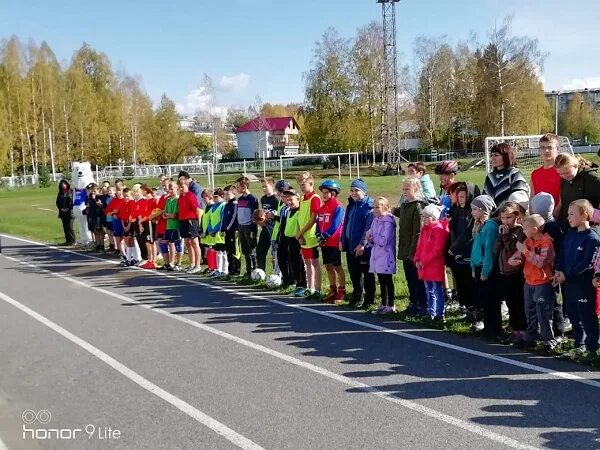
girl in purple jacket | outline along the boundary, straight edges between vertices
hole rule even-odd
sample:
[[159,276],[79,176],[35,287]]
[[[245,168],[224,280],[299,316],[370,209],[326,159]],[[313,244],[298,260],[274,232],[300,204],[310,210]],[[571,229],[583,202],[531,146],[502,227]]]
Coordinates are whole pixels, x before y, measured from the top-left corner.
[[374,217],[370,228],[366,234],[367,241],[372,248],[370,259],[370,272],[377,274],[381,293],[381,304],[378,309],[373,312],[373,314],[385,314],[395,312],[394,302],[395,292],[393,279],[393,275],[396,271],[396,225],[395,220],[390,211],[389,201],[384,197],[377,197],[374,202],[373,207],[373,211]]

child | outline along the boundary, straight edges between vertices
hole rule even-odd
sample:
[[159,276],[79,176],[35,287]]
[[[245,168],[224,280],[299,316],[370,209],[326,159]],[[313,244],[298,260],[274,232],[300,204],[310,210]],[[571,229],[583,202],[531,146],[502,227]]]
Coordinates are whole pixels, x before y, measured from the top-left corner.
[[276,252],[276,257],[277,265],[282,281],[282,287],[285,288],[294,284],[294,280],[292,274],[288,244],[286,239],[285,232],[286,225],[290,210],[289,203],[289,196],[285,194],[292,188],[286,180],[281,180],[277,183],[276,188],[280,192],[281,204],[276,214],[273,216],[275,223],[272,239],[276,239],[273,244]]
[[353,289],[350,305],[356,308],[368,307],[375,302],[375,275],[369,270],[370,248],[365,248],[366,238],[365,233],[370,228],[373,217],[372,213],[373,201],[368,195],[367,184],[361,179],[356,179],[351,182],[350,195],[343,222],[343,227],[340,244],[340,250],[346,252],[347,266]]
[[422,211],[426,203],[423,198],[421,183],[418,177],[406,177],[402,183],[402,193],[404,201],[399,208],[394,208],[393,213],[399,218],[398,225],[398,259],[402,260],[403,264],[403,268],[409,291],[409,299],[408,314],[427,315],[427,302],[424,283],[419,279],[416,267],[414,261],[415,254],[420,232],[420,226],[422,219]]
[[[167,201],[172,195],[170,191],[169,182],[166,185],[166,190],[160,191],[164,193],[156,198],[156,205],[155,212],[151,215],[155,223],[155,231],[157,244],[156,248],[157,256],[160,254],[164,264],[157,269],[159,270],[168,271],[170,266],[169,251],[169,241],[165,238],[166,231],[167,219],[165,215],[165,210]],[[164,184],[161,181],[161,190]],[[159,193],[158,189],[155,194]]]
[[[554,196],[545,192],[538,192],[530,201],[530,214],[540,214],[544,220],[544,232],[552,238],[555,255],[559,254],[564,236],[561,227],[555,219],[553,215],[555,209]],[[565,309],[564,301],[558,294],[560,291],[560,284],[554,287],[557,294],[553,315],[553,328],[555,337],[560,338],[564,337],[565,328],[568,324],[570,330],[570,323],[564,316]]]
[[278,246],[280,239],[281,221],[280,219],[282,210],[287,207],[287,203],[284,199],[283,192],[291,187],[286,180],[278,180],[275,186],[276,194],[278,198],[278,206],[275,211],[271,211],[270,215],[273,222],[273,229],[271,235],[271,249],[274,259],[274,266],[273,273],[282,277],[283,281],[283,270],[286,270],[289,275],[289,264],[287,259],[285,260],[288,267],[282,269],[280,265]]
[[407,169],[407,175],[412,177],[416,177],[420,180],[422,191],[423,198],[433,199],[437,198],[434,185],[430,177],[426,172],[426,168],[424,163],[419,162],[417,163],[412,163],[408,164]]
[[288,255],[291,272],[291,284],[295,284],[296,288],[290,293],[295,297],[303,297],[307,287],[307,280],[300,242],[297,238],[298,222],[300,203],[300,198],[298,193],[291,188],[283,192],[287,199],[289,209],[285,220],[285,224],[282,224],[283,232],[283,239],[279,246],[282,251],[287,251]]
[[213,191],[209,189],[204,189],[201,194],[202,202],[205,205],[202,214],[200,222],[201,228],[201,233],[199,238],[201,253],[203,256],[203,260],[207,263],[207,268],[202,272],[205,273],[212,274],[216,272],[216,254],[213,249],[214,237],[210,235],[208,230],[210,218],[210,212],[214,203],[213,196]]
[[108,185],[106,192],[104,196],[104,204],[106,205],[103,212],[104,218],[104,227],[108,236],[109,246],[107,253],[112,254],[119,254],[120,252],[116,246],[115,242],[113,226],[113,216],[106,213],[110,209],[109,204],[115,199],[116,195],[116,189],[112,186]]
[[181,192],[178,201],[178,215],[180,231],[181,236],[184,240],[189,256],[190,264],[186,272],[192,274],[198,273],[201,269],[202,258],[198,238],[200,234],[200,221],[202,214],[197,197],[193,192],[189,190],[189,185],[182,181],[180,187]]
[[496,222],[489,218],[496,208],[494,200],[489,195],[480,195],[471,201],[471,213],[475,220],[473,228],[473,242],[471,256],[472,275],[476,283],[476,294],[481,300],[483,304],[483,323],[477,321],[473,328],[478,331],[483,328],[483,337],[490,339],[499,338],[502,332],[502,322],[500,302],[496,293],[496,279],[494,251],[495,244],[498,234],[498,226]]
[[421,223],[422,227],[420,233],[414,257],[414,262],[417,269],[419,278],[424,281],[427,299],[427,311],[430,318],[436,322],[443,323],[444,319],[445,289],[444,291],[445,273],[444,257],[450,233],[447,220],[439,220],[443,207],[430,204],[423,209]]
[[240,275],[240,259],[238,242],[236,233],[238,228],[237,217],[237,210],[236,191],[234,185],[227,185],[224,189],[224,199],[226,203],[223,209],[223,214],[221,222],[221,235],[223,236],[224,244],[227,260],[228,275],[231,277]]
[[118,251],[123,260],[126,260],[123,235],[124,237],[123,221],[126,217],[126,205],[123,190],[116,190],[115,197],[106,208],[106,214],[112,216],[112,223],[113,235],[115,242],[116,251]]
[[524,278],[522,265],[509,264],[509,260],[517,251],[517,243],[522,243],[526,239],[521,222],[522,209],[516,202],[508,201],[501,205],[498,211],[500,216],[501,224],[498,229],[499,234],[496,242],[494,251],[498,264],[497,290],[499,302],[505,301],[509,312],[509,326],[505,338],[509,341],[527,328],[527,322],[525,317],[524,290]]
[[321,206],[321,202],[319,197],[314,191],[314,181],[312,175],[308,172],[304,172],[296,178],[303,196],[301,198],[298,215],[298,228],[296,235],[302,249],[302,254],[306,268],[307,286],[307,291],[304,292],[304,297],[313,300],[322,300],[322,295],[321,290],[322,282],[318,248],[319,243],[316,236],[316,224],[319,210]]
[[555,255],[552,240],[549,235],[543,232],[544,222],[542,216],[534,214],[526,218],[523,223],[524,231],[527,238],[524,243],[516,242],[517,252],[509,259],[509,263],[517,268],[522,266],[525,278],[524,298],[527,323],[526,332],[520,333],[512,345],[517,348],[524,348],[530,346],[537,340],[539,326],[539,336],[543,342],[543,352],[551,354],[556,345],[552,328],[552,313],[556,297],[553,285],[553,270]]
[[163,215],[166,220],[164,239],[168,246],[168,263],[165,264],[167,271],[181,271],[181,267],[183,255],[183,250],[179,228],[178,209],[179,185],[175,182],[169,182],[168,187],[169,189],[166,198]]
[[594,275],[593,260],[600,245],[600,238],[596,232],[590,228],[590,223],[593,213],[593,208],[589,201],[581,199],[572,202],[568,208],[568,224],[572,229],[566,233],[555,267],[556,271],[554,278],[555,283],[562,283],[563,289],[563,294],[573,329],[573,336],[575,340],[575,347],[574,354],[585,355],[586,349],[590,356],[598,350],[599,328],[598,320],[595,309],[596,291],[593,281]]
[[[256,251],[258,268],[266,271],[266,262],[267,256],[271,247],[271,237],[274,224],[272,220],[267,220],[264,225],[261,225],[261,230]],[[275,183],[273,177],[266,177],[261,180],[262,189],[264,194],[260,200],[260,208],[267,213],[276,212],[280,203],[275,193]]]
[[462,314],[472,319],[476,316],[474,312],[480,308],[479,298],[475,294],[476,289],[470,265],[473,239],[473,228],[475,221],[471,213],[471,202],[478,195],[479,189],[471,182],[457,182],[447,188],[456,194],[456,202],[450,208],[448,214],[450,221],[450,242],[448,264],[454,276],[456,293]]
[[344,210],[337,197],[340,192],[340,186],[335,180],[324,180],[319,187],[323,201],[318,213],[317,230],[317,239],[322,250],[323,262],[327,272],[329,284],[329,291],[323,299],[324,302],[333,304],[341,302],[345,297],[345,274],[341,262],[341,253],[339,246],[343,225]]
[[377,197],[374,202],[373,207],[373,219],[370,228],[366,234],[367,241],[372,248],[371,251],[369,269],[371,273],[376,273],[379,282],[381,294],[381,305],[372,313],[377,314],[386,314],[396,312],[394,304],[395,294],[395,289],[393,277],[396,271],[396,224],[393,216],[390,212],[390,208],[389,201],[384,197]]
[[153,222],[153,212],[156,207],[156,203],[153,190],[149,186],[143,185],[142,190],[144,193],[144,201],[137,225],[136,235],[138,244],[140,247],[145,246],[146,250],[146,263],[141,265],[140,267],[146,269],[156,269],[155,260],[154,229]]
[[228,268],[227,255],[225,249],[225,238],[220,232],[222,224],[225,204],[224,199],[224,190],[219,188],[214,191],[213,196],[213,203],[209,212],[208,229],[207,231],[212,240],[213,251],[215,252],[216,260],[216,270],[212,276],[220,278],[226,277],[228,274]]
[[131,191],[128,187],[123,190],[124,202],[123,210],[118,212],[122,220],[124,231],[124,237],[125,257],[120,266],[127,267],[136,265],[140,262],[141,256],[139,254],[139,250],[135,245],[135,227],[131,213],[132,213],[132,208],[134,204],[133,197],[133,192],[135,186]]
[[103,221],[105,204],[100,195],[98,186],[95,184],[90,184],[89,189],[90,193],[86,201],[86,208],[83,213],[87,215],[88,221],[88,230],[94,234],[95,242],[95,252],[104,252],[104,240]]
[[237,211],[238,231],[242,252],[245,258],[246,268],[246,277],[250,278],[253,270],[257,268],[256,250],[257,244],[257,225],[252,223],[252,214],[258,207],[258,201],[255,196],[251,194],[249,187],[250,183],[249,179],[242,177],[237,180],[236,188],[241,195],[237,201]]

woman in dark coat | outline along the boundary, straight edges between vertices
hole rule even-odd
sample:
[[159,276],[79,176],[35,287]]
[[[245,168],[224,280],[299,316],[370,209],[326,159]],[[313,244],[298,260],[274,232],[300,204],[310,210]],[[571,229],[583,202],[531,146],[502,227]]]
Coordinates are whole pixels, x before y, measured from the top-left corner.
[[66,180],[62,179],[59,183],[56,201],[56,206],[58,210],[58,216],[62,222],[66,245],[75,245],[76,239],[73,227],[74,218],[73,213],[73,199],[70,185]]
[[518,168],[515,167],[516,161],[516,155],[514,150],[508,143],[501,143],[494,146],[490,149],[490,155],[492,170],[486,177],[484,186],[483,193],[490,196],[494,201],[498,209],[505,201],[511,201],[515,202],[527,210],[528,206],[530,190],[529,186],[523,175]]

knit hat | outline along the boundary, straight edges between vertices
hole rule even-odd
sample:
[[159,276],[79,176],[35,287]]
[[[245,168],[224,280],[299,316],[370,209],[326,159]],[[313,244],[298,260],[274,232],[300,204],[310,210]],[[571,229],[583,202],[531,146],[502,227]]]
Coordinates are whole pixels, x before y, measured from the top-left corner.
[[472,200],[471,205],[477,207],[485,213],[490,214],[496,209],[496,205],[492,197],[485,195],[480,195]]
[[353,180],[351,183],[351,189],[357,189],[363,192],[363,193],[367,194],[368,191],[366,182],[365,182],[361,179],[360,178]]
[[435,204],[429,204],[423,209],[422,213],[423,217],[430,217],[435,221],[439,220],[443,207],[439,206]]
[[555,206],[554,200],[551,194],[544,192],[540,192],[533,197],[530,201],[530,214],[537,214],[541,215],[544,219],[546,221],[550,220]]

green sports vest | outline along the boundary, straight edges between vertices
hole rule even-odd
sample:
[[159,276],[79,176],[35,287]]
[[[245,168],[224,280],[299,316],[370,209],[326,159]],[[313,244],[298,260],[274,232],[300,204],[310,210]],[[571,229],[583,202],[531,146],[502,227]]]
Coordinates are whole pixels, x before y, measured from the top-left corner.
[[[280,221],[275,221],[273,229],[271,236],[271,241],[277,241],[279,236],[280,226]],[[277,210],[277,216],[281,217],[280,216],[282,207],[284,206],[282,202],[280,202],[278,207]]]
[[213,240],[213,244],[224,244],[225,242],[224,236],[222,236],[220,232],[223,210],[226,202],[222,202],[209,213],[209,220],[210,228],[220,230],[215,232],[215,237],[209,237]]
[[200,239],[201,243],[208,246],[213,245],[214,237],[208,236],[207,231],[210,218],[210,210],[211,206],[207,206],[202,216],[201,220],[201,224],[202,232],[206,235]]
[[[296,234],[298,230],[298,225],[299,211],[298,209],[294,210],[289,209],[285,224],[284,235],[287,237],[291,237],[295,238]],[[292,216],[292,211],[294,213]]]
[[[316,197],[318,198],[317,194],[313,192],[313,195],[307,199],[302,198],[298,214],[298,229],[303,228],[310,220],[311,213],[310,208],[312,200]],[[316,236],[316,222],[309,230],[305,232],[303,236],[305,243],[300,246],[303,248],[313,248],[318,246],[318,240]]]

